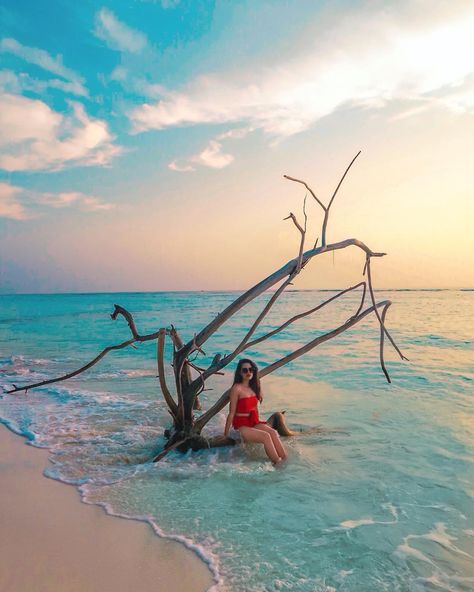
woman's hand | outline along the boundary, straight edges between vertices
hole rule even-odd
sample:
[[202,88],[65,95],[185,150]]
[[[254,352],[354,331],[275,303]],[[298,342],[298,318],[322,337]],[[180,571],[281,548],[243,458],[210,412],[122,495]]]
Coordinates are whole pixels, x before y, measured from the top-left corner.
[[229,399],[230,399],[229,404],[229,413],[227,417],[226,422],[224,433],[224,435],[227,439],[229,433],[236,410],[237,406],[238,396],[238,390],[236,386],[237,385],[233,385],[230,392]]

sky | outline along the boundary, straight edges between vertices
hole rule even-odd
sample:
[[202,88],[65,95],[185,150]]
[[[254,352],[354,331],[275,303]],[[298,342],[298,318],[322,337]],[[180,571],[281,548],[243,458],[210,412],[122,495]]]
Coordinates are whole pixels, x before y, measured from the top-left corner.
[[[374,250],[388,253],[373,263],[374,284],[380,288],[474,288],[474,4],[471,0],[325,1],[239,0],[215,2],[204,0],[50,1],[0,0],[0,293],[186,290],[239,290],[248,288],[298,254],[299,232],[287,217],[291,211],[302,223],[305,188],[282,177],[286,174],[306,181],[323,203],[327,203],[349,161],[361,150],[332,207],[328,227],[328,243],[356,237]],[[344,288],[361,280],[363,254],[354,247],[315,258],[296,279],[295,288]],[[321,235],[322,211],[310,194],[307,198],[308,227],[306,249]]]

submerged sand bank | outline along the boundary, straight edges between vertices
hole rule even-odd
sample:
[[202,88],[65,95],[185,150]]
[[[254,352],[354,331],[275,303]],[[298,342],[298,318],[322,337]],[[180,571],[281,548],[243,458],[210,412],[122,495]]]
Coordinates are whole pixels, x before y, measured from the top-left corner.
[[48,451],[27,446],[21,438],[13,434],[4,426],[0,425],[0,592],[130,592],[134,590],[139,592],[172,590],[176,592],[202,592],[212,585],[211,575],[205,564],[193,553],[176,542],[158,538],[147,524],[108,516],[100,507],[82,504],[76,488],[45,478],[42,473],[47,464]]

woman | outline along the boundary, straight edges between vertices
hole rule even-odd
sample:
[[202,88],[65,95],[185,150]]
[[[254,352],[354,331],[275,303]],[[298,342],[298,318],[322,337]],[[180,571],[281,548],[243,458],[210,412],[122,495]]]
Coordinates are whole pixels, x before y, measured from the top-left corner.
[[224,434],[228,436],[231,425],[240,431],[243,442],[255,442],[263,444],[267,455],[274,465],[287,459],[287,454],[280,440],[278,433],[265,422],[259,419],[257,405],[262,402],[262,396],[257,366],[254,362],[248,359],[241,359],[238,363],[234,377],[234,382],[230,392],[230,409],[227,419]]

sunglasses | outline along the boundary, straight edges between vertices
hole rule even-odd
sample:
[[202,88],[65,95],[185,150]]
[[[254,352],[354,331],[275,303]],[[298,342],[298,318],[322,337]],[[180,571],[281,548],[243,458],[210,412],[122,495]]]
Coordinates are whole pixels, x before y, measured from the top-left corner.
[[246,368],[241,368],[241,373],[245,374],[249,373],[253,373],[253,369],[248,367],[244,367]]

